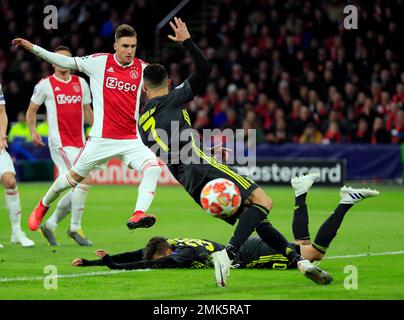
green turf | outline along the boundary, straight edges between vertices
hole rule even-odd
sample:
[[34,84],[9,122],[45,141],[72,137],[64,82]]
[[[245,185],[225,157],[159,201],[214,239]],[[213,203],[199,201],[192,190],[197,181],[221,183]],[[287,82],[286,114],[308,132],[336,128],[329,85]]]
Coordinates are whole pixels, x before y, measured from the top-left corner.
[[[152,228],[128,231],[125,224],[136,201],[137,188],[130,186],[93,186],[89,194],[83,224],[87,235],[95,244],[93,248],[79,247],[65,235],[69,218],[58,227],[57,234],[61,247],[49,247],[39,233],[26,232],[37,243],[35,248],[22,248],[9,243],[10,232],[8,219],[3,201],[1,202],[0,229],[0,242],[6,247],[0,250],[0,299],[404,299],[404,255],[373,256],[327,260],[321,261],[321,267],[330,272],[335,279],[331,286],[319,286],[304,277],[296,270],[281,271],[277,270],[232,270],[227,288],[217,288],[214,284],[213,270],[163,270],[137,271],[113,274],[58,279],[57,290],[45,290],[43,280],[31,280],[36,277],[44,277],[44,266],[55,265],[60,275],[107,271],[107,268],[73,268],[70,264],[74,257],[92,258],[94,249],[103,248],[113,253],[140,248],[151,236],[158,235],[169,237],[181,236],[206,238],[226,243],[232,235],[233,227],[215,219],[202,212],[181,188],[159,187],[151,212],[158,216],[158,222]],[[402,187],[380,187],[381,195],[377,198],[365,200],[350,211],[329,251],[328,256],[386,252],[404,250],[404,199]],[[331,213],[339,199],[338,188],[314,188],[308,196],[310,227],[313,238],[322,221]],[[266,188],[275,203],[270,216],[271,220],[288,238],[292,239],[291,227],[293,204],[293,194],[290,188]],[[19,184],[23,209],[23,228],[27,230],[27,218],[30,211],[47,189],[48,184]],[[343,269],[348,265],[355,265],[358,271],[358,289],[346,290],[343,284],[346,276]],[[6,278],[30,278],[23,281],[1,281]]]

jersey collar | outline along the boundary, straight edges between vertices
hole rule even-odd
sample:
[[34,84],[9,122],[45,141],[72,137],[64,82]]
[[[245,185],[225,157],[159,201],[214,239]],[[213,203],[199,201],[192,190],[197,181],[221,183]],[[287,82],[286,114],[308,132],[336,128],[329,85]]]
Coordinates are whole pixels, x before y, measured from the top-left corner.
[[72,76],[70,75],[69,74],[69,79],[67,80],[63,80],[57,77],[56,74],[51,75],[58,81],[62,82],[67,84],[68,83],[72,80]]
[[127,68],[133,65],[134,61],[132,59],[132,62],[130,64],[126,65],[121,64],[116,57],[116,54],[113,55],[114,59],[114,62],[115,60],[116,64],[122,68]]

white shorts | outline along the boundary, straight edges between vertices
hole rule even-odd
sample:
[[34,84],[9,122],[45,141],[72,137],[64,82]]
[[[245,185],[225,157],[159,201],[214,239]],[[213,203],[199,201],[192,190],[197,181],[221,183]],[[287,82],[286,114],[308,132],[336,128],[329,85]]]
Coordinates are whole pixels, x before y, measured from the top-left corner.
[[66,174],[70,169],[74,163],[76,159],[80,153],[82,149],[83,148],[69,146],[67,147],[58,148],[54,149],[50,149],[50,154],[53,161],[57,168],[58,168],[59,174]]
[[90,137],[87,141],[82,151],[71,169],[76,173],[83,177],[87,176],[95,168],[107,163],[111,158],[120,158],[130,169],[134,169],[140,172],[150,164],[158,164],[157,159],[154,153],[146,146],[145,146],[140,138],[136,139],[130,139],[122,140],[102,138]]
[[8,152],[6,151],[2,152],[0,152],[0,177],[5,173],[7,172],[12,173],[15,175],[16,174],[13,162]]

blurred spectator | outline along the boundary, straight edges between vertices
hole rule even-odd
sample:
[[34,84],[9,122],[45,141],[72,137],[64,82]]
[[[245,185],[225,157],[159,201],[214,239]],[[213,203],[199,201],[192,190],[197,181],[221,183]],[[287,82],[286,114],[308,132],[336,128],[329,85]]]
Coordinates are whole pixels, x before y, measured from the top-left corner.
[[376,117],[373,124],[372,135],[371,140],[372,144],[378,144],[376,143],[385,144],[391,143],[391,133],[385,129],[383,118],[379,117]]
[[303,133],[300,137],[299,139],[299,143],[303,144],[304,143],[311,143],[318,144],[322,142],[322,136],[321,132],[319,132],[313,123],[309,123],[305,128]]
[[354,133],[352,137],[352,142],[357,143],[370,143],[371,139],[371,135],[368,127],[368,123],[366,119],[365,118],[361,118],[358,123],[358,125],[357,129]]
[[323,143],[327,144],[334,143],[340,143],[341,141],[341,136],[338,124],[336,121],[332,121],[331,123],[330,121],[328,128],[323,137]]
[[17,116],[17,122],[12,124],[9,131],[8,136],[8,140],[10,143],[17,142],[27,142],[32,141],[29,129],[25,119],[25,113],[21,112],[19,112]]

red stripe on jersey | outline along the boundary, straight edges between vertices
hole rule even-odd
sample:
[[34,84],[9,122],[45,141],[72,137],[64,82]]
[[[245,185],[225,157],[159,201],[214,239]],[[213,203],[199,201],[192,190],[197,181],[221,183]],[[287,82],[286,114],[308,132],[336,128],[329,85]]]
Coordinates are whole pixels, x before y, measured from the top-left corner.
[[138,108],[137,99],[140,94],[140,86],[142,75],[142,67],[140,61],[135,57],[132,66],[125,68],[116,63],[113,54],[109,54],[106,64],[105,69],[103,91],[104,111],[103,120],[102,137],[113,139],[136,139],[137,137],[135,116],[136,108]]
[[49,79],[51,85],[55,100],[57,115],[58,128],[61,141],[63,147],[70,146],[79,147],[83,147],[83,128],[82,87],[78,76],[73,75],[71,79],[68,83],[62,81],[58,81],[55,77],[51,76]]
[[65,152],[61,147],[58,151],[60,155],[65,163],[66,167],[69,169],[71,168],[71,164],[68,158],[66,153]]

